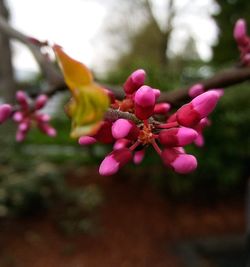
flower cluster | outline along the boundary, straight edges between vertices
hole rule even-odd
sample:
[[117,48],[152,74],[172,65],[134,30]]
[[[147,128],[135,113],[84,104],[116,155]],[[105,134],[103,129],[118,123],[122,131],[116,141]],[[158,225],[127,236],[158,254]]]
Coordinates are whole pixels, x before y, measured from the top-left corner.
[[250,63],[250,38],[247,34],[247,28],[246,23],[244,19],[238,19],[236,23],[234,29],[234,37],[237,43],[238,47],[240,51],[240,56],[242,64],[248,66]]
[[51,117],[47,114],[41,113],[40,110],[46,105],[48,98],[46,95],[39,95],[33,102],[24,91],[18,91],[16,94],[16,98],[18,105],[14,107],[8,104],[4,104],[0,105],[0,123],[2,123],[11,117],[18,124],[18,128],[16,134],[16,141],[20,142],[24,140],[30,128],[34,124],[44,133],[49,136],[53,137],[56,135],[56,131],[49,123]]
[[[209,123],[207,117],[214,109],[220,97],[220,92],[217,90],[211,90],[200,94],[191,100],[188,104],[184,105],[171,115],[169,113],[171,107],[169,103],[156,103],[160,95],[160,91],[149,86],[145,85],[146,74],[144,70],[140,69],[132,73],[124,83],[123,88],[126,96],[122,101],[116,100],[112,94],[110,94],[111,108],[121,111],[126,112],[129,118],[119,118],[112,122],[105,119],[96,134],[89,136],[81,136],[78,142],[82,145],[89,145],[97,142],[110,143],[114,142],[113,151],[105,157],[100,166],[99,171],[100,175],[110,175],[114,174],[123,166],[128,162],[133,160],[135,164],[139,164],[143,159],[146,147],[152,145],[161,158],[164,164],[178,173],[185,174],[195,170],[197,166],[197,159],[192,155],[185,153],[184,146],[194,142],[198,145],[203,145],[202,131]],[[160,115],[165,119],[161,121],[154,119]]]

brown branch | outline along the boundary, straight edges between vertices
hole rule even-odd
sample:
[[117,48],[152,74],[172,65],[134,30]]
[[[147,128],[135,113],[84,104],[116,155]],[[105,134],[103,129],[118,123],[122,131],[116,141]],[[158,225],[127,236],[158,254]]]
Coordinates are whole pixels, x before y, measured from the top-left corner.
[[61,88],[66,88],[66,86],[62,75],[60,72],[53,63],[54,62],[49,61],[41,52],[40,47],[36,45],[31,42],[31,38],[11,27],[5,19],[1,16],[0,17],[0,30],[4,33],[10,38],[16,39],[18,41],[24,44],[30,50],[39,66],[48,83],[46,92],[49,96],[53,94],[57,91],[63,89]]
[[[205,90],[222,88],[225,89],[231,86],[242,83],[246,81],[250,80],[250,67],[240,68],[235,68],[237,67],[230,69],[222,71],[216,74],[210,78],[208,79],[197,82],[198,83],[200,83],[204,85]],[[174,106],[176,106],[187,99],[188,97],[188,91],[191,86],[184,88],[162,93],[161,97],[160,97],[159,101],[166,101],[170,103]]]
[[[29,48],[38,64],[48,83],[46,90],[42,92],[45,93],[49,96],[51,96],[59,91],[65,90],[67,87],[65,83],[62,75],[55,65],[44,56],[41,51],[39,46],[31,42],[31,38],[20,32],[11,27],[8,23],[4,18],[0,16],[0,31],[4,32],[9,38],[13,38],[21,42]],[[204,85],[205,90],[216,88],[226,88],[231,86],[237,84],[250,80],[250,67],[238,67],[240,66],[234,68],[223,71],[216,74],[212,77],[208,79],[197,82]],[[181,103],[188,98],[188,93],[190,86],[185,88],[162,93],[159,101],[165,101],[171,103],[174,107]],[[106,117],[110,119],[118,118],[126,118],[134,121],[138,123],[137,119],[129,113],[115,110],[109,109],[106,115]],[[116,96],[122,96],[116,89],[115,92]]]

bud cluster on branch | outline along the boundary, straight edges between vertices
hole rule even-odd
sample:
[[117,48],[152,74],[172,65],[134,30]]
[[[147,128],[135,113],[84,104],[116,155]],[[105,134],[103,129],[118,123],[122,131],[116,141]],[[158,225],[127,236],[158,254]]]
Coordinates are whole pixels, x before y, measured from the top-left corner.
[[[188,88],[167,92],[161,94],[160,90],[149,86],[145,84],[146,72],[142,69],[135,70],[127,79],[123,85],[125,95],[124,99],[118,99],[114,93],[95,82],[92,74],[84,64],[73,59],[67,55],[58,44],[51,47],[57,58],[62,75],[48,56],[43,53],[41,48],[49,46],[47,42],[41,42],[37,39],[26,36],[12,28],[0,17],[0,29],[8,35],[19,40],[28,46],[39,64],[48,83],[48,88],[41,94],[37,93],[36,98],[32,100],[24,91],[18,91],[16,95],[17,105],[13,106],[6,104],[0,105],[0,124],[11,117],[18,125],[16,141],[23,141],[31,126],[35,125],[43,132],[52,137],[56,135],[56,130],[49,124],[50,116],[39,112],[45,105],[49,97],[58,91],[66,88],[70,90],[72,96],[66,107],[66,111],[71,120],[72,127],[71,137],[79,139],[79,144],[84,146],[100,142],[105,144],[113,143],[113,151],[105,157],[100,166],[99,171],[100,175],[111,175],[116,173],[122,166],[131,161],[138,165],[143,159],[147,147],[151,145],[159,155],[165,165],[178,173],[185,174],[195,170],[197,166],[197,161],[195,157],[185,152],[185,146],[192,143],[202,147],[204,143],[203,132],[204,128],[210,125],[209,115],[214,109],[219,99],[224,93],[224,88],[250,79],[250,38],[246,33],[246,25],[243,19],[237,20],[234,30],[234,37],[240,51],[241,66],[217,74]],[[183,100],[190,102],[180,106]]]

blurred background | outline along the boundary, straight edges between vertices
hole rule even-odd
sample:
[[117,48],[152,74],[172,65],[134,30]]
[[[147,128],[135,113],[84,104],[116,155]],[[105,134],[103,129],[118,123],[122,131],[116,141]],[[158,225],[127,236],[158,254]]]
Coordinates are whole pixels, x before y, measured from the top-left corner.
[[[53,116],[53,123],[59,134],[53,140],[33,128],[25,142],[20,144],[15,142],[16,125],[10,121],[0,127],[0,266],[42,267],[65,266],[69,267],[88,266],[156,267],[201,266],[245,266],[244,241],[246,184],[249,176],[250,142],[249,136],[250,114],[250,91],[248,82],[227,89],[212,117],[212,125],[205,130],[206,145],[201,149],[191,145],[187,151],[198,157],[199,167],[192,175],[180,176],[162,166],[159,157],[149,150],[141,166],[129,165],[113,177],[105,178],[98,176],[98,165],[103,157],[112,149],[108,146],[96,145],[90,148],[79,147],[76,141],[69,138],[70,122],[64,113],[64,105],[69,97],[68,93],[59,93],[51,99],[45,111]],[[60,44],[73,57],[87,64],[93,71],[97,80],[112,87],[120,86],[135,68],[144,68],[148,74],[147,84],[165,91],[184,87],[211,76],[220,70],[236,65],[239,59],[239,54],[232,34],[235,21],[239,18],[245,18],[249,25],[250,2],[246,0],[193,0],[105,0],[41,0],[0,0],[0,15],[6,18],[17,30],[36,38]],[[45,82],[34,59],[27,48],[0,32],[0,102],[13,101],[16,90],[23,89],[33,93]]]

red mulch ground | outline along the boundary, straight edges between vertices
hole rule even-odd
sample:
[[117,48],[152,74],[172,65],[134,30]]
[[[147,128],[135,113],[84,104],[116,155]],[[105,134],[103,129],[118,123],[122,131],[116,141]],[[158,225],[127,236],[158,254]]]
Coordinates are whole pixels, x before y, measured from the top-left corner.
[[120,182],[113,179],[106,179],[101,185],[105,193],[105,201],[100,211],[100,227],[94,235],[80,235],[68,237],[63,235],[48,216],[22,220],[0,224],[0,267],[167,267],[175,267],[182,266],[173,251],[173,245],[180,240],[199,237],[218,236],[228,233],[244,233],[244,203],[233,201],[218,204],[208,207],[187,203],[177,203],[165,199],[152,189],[146,186],[140,187],[128,182]]

